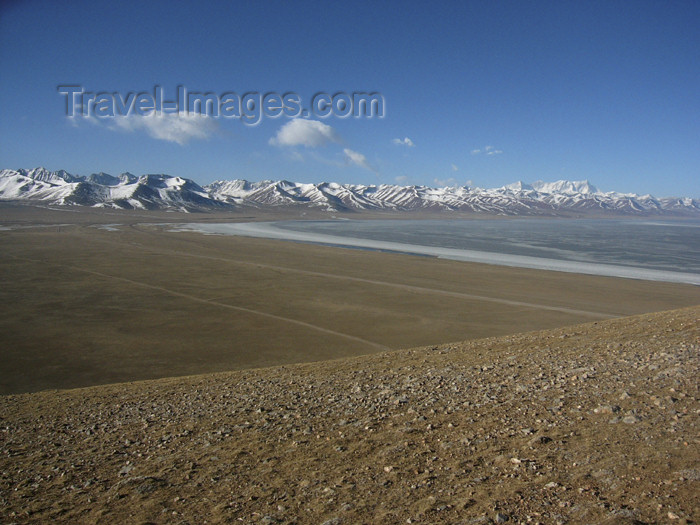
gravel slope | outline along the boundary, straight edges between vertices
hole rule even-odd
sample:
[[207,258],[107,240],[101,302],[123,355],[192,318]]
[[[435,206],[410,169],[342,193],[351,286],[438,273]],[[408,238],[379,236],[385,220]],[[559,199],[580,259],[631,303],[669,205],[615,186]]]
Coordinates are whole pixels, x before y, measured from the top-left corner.
[[302,365],[0,397],[0,514],[3,523],[297,523],[301,524],[422,523],[689,523],[700,517],[700,448],[699,431],[700,306],[553,330]]

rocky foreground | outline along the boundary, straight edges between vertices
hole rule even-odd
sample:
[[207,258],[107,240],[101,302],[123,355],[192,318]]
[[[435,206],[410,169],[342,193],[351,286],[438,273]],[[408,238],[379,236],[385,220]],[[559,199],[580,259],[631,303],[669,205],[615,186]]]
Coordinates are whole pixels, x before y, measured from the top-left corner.
[[690,523],[700,516],[700,455],[699,424],[700,307],[551,330],[337,361],[15,396],[0,397],[0,514],[3,523],[296,523],[300,524],[425,523]]

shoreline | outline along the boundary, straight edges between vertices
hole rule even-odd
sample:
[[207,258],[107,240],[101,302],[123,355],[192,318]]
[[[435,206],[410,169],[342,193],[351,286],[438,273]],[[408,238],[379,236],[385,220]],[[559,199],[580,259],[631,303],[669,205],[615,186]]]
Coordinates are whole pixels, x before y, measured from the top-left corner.
[[[131,221],[111,232],[95,225],[120,223],[111,215],[101,222],[76,214],[80,220],[73,227],[20,229],[2,232],[3,304],[2,326],[4,372],[0,381],[0,393],[14,393],[309,362],[377,353],[378,345],[394,349],[469,340],[565,326],[589,320],[647,313],[695,305],[700,301],[697,286],[455,261],[434,257],[406,257],[399,254],[239,236],[167,233],[171,226]],[[24,223],[37,222],[45,215],[26,215]]]
[[394,242],[289,230],[276,227],[278,221],[270,222],[238,223],[192,223],[172,224],[169,232],[195,232],[207,235],[230,235],[308,243],[421,256],[429,256],[458,261],[467,262],[591,275],[687,284],[700,286],[700,275],[695,274],[600,263],[590,263],[484,251],[426,246]]

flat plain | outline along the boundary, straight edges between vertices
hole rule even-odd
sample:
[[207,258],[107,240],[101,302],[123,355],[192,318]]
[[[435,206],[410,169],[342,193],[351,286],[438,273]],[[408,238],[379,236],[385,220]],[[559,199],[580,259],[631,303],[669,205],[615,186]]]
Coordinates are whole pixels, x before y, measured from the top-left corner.
[[700,304],[700,292],[695,286],[473,264],[430,258],[270,240],[169,231],[168,223],[229,220],[242,221],[285,218],[272,215],[200,215],[65,208],[49,209],[4,205],[1,210],[0,253],[0,394],[30,392],[344,358],[389,350],[496,336]]

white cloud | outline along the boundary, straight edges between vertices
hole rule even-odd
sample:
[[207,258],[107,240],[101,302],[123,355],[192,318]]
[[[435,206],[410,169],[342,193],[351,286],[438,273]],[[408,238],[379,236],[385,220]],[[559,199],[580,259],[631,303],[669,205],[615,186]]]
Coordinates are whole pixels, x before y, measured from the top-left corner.
[[177,143],[182,145],[193,139],[205,140],[212,136],[219,128],[218,123],[213,119],[204,115],[192,114],[163,113],[159,115],[154,113],[147,116],[139,115],[119,116],[109,119],[112,128],[130,132],[138,130],[143,130],[153,138]]
[[332,127],[319,121],[295,118],[282,126],[274,137],[269,140],[270,145],[285,146],[295,146],[302,145],[308,147],[315,147],[322,146],[330,142],[339,142],[340,138]]
[[370,171],[377,172],[370,165],[364,155],[358,152],[346,148],[343,150],[346,157],[346,161],[361,167]]
[[504,152],[502,150],[498,149],[497,150],[494,146],[488,145],[481,149],[475,149],[471,150],[471,154],[474,155],[478,155],[482,153],[483,153],[487,155],[496,155],[501,154]]
[[87,116],[77,115],[75,116],[70,116],[66,117],[71,126],[78,127],[84,123],[91,125],[95,125],[100,126],[100,120],[95,117]]
[[396,138],[392,140],[393,143],[397,145],[404,145],[408,147],[414,147],[415,145],[411,139],[407,137],[403,138],[405,139]]
[[408,177],[404,175],[400,175],[402,176],[397,176],[395,177],[395,181],[399,183],[405,183],[408,179]]
[[441,187],[454,186],[457,182],[454,178],[442,179],[435,178],[433,182],[436,186]]
[[457,171],[459,170],[458,166],[454,165],[456,164],[451,164],[451,167],[452,171]]

